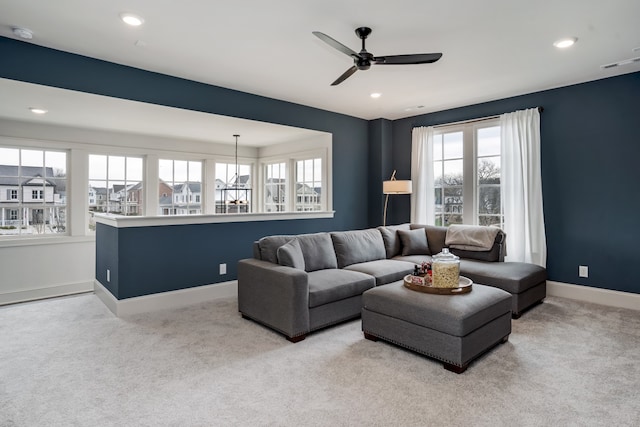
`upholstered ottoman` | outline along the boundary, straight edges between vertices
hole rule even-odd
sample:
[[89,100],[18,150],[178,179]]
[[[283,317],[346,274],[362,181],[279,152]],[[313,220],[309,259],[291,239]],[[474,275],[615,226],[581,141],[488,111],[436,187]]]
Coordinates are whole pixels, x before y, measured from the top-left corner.
[[363,294],[362,329],[366,338],[375,341],[381,339],[442,361],[445,369],[458,373],[465,372],[470,362],[499,343],[506,342],[511,331],[511,294],[498,288],[476,284],[470,293],[459,295],[440,295],[417,292],[404,287],[403,282],[399,281],[368,290]]

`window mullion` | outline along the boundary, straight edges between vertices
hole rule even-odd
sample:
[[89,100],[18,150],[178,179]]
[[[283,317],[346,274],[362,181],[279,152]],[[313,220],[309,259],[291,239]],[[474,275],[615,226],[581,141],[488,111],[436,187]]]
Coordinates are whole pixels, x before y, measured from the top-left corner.
[[466,125],[463,130],[463,218],[463,224],[475,224],[476,213],[475,174],[475,149],[474,151],[475,141],[474,130],[472,125]]

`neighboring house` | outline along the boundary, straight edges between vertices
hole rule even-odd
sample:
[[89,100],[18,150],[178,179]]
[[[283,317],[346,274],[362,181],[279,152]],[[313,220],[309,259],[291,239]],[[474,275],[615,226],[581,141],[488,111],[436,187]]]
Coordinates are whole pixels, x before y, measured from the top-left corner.
[[[170,194],[164,192],[160,197],[160,208],[163,215],[177,215],[202,214],[202,185],[198,182],[192,182],[190,183],[176,184]],[[170,188],[166,183],[165,185]]]
[[108,193],[106,187],[93,187],[89,186],[89,210],[92,211],[102,212],[106,212],[107,200],[107,195]]
[[[54,178],[53,168],[49,167],[44,168],[24,166],[0,165],[0,227],[58,226],[65,223],[65,215],[64,204],[66,200],[66,189],[64,185],[64,180]],[[45,177],[41,176],[44,171]]]
[[321,199],[320,188],[315,188],[303,183],[296,183],[296,211],[315,211],[321,209]]

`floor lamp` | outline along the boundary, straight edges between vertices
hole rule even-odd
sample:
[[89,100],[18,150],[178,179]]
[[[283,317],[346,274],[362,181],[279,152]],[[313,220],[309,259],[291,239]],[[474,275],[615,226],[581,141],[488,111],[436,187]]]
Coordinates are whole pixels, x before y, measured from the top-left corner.
[[388,201],[390,194],[412,194],[412,180],[399,180],[395,179],[396,171],[395,169],[389,181],[383,181],[383,192],[386,196],[385,198],[383,220],[383,226],[386,226],[386,221]]

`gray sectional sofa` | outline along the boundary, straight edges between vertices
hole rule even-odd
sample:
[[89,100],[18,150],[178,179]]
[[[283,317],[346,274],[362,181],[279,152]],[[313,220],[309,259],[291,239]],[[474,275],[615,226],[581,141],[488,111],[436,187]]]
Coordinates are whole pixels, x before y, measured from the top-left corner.
[[[444,248],[448,228],[415,224],[404,224],[396,226],[380,227],[372,229],[284,236],[267,236],[253,244],[253,258],[238,261],[238,308],[243,317],[251,319],[282,333],[292,342],[301,341],[310,332],[360,316],[362,307],[362,294],[369,289],[401,280],[413,271],[416,264],[429,260]],[[540,266],[524,263],[504,262],[505,234],[499,231],[490,250],[477,251],[449,249],[460,258],[460,274],[478,283],[500,288],[512,294],[512,314],[515,319],[526,309],[543,300],[546,295],[546,270]]]

